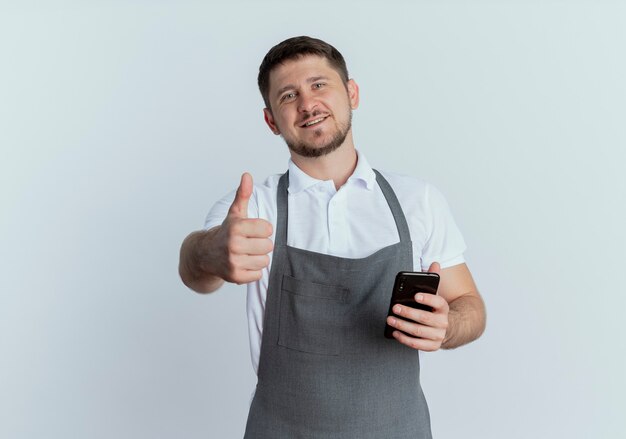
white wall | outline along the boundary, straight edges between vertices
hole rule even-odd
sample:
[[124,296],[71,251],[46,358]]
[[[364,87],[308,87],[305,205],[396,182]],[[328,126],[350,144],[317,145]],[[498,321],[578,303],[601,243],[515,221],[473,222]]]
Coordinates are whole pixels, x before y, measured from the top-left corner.
[[626,179],[621,173],[626,157],[626,57],[626,8],[622,2],[590,1],[553,2],[387,2],[274,2],[17,2],[0,6],[0,438],[241,438],[255,379],[249,357],[245,313],[245,287],[228,286],[210,297],[189,292],[177,279],[178,247],[187,233],[200,227],[212,202],[236,186],[245,169],[259,179],[286,169],[287,148],[265,128],[255,79],[264,52],[286,37],[304,34],[321,37],[341,49],[361,90],[361,105],[354,118],[355,142],[375,167],[420,176],[436,184],[447,197],[468,244],[467,259],[487,304],[488,330],[478,342],[458,350],[424,355],[422,375],[436,438],[619,438],[624,434],[626,409],[623,262]]

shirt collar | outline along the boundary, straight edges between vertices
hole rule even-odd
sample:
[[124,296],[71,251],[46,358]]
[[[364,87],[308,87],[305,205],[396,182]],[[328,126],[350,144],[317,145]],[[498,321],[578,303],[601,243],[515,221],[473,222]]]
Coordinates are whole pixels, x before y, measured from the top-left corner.
[[358,180],[362,181],[367,189],[371,191],[374,187],[376,183],[376,176],[373,170],[364,155],[357,150],[357,154],[358,158],[357,165],[353,173],[349,178],[348,181],[354,180]]
[[[316,179],[310,176],[300,169],[290,158],[288,163],[289,177],[289,186],[288,190],[290,194],[295,194],[304,191],[317,184],[323,183],[323,180]],[[372,190],[376,181],[376,177],[374,172],[367,161],[364,155],[357,150],[357,164],[353,173],[348,179],[348,181],[362,181],[368,190]]]

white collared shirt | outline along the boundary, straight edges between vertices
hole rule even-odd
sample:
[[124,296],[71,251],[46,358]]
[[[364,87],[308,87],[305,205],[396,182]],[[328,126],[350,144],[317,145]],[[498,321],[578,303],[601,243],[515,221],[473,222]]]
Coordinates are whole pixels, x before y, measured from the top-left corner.
[[[332,180],[324,181],[312,178],[297,167],[290,159],[288,164],[289,178],[287,246],[345,258],[362,258],[399,241],[399,235],[390,209],[382,192],[375,179],[375,174],[362,153],[357,151],[358,159],[356,169],[344,185],[337,191]],[[420,179],[386,172],[379,170],[394,190],[407,220],[413,246],[414,271],[426,271],[432,262],[439,262],[442,269],[465,262],[462,254],[466,248],[463,238],[452,216],[445,198],[434,186]],[[247,310],[251,356],[255,374],[258,369],[263,327],[263,316],[271,262],[259,281],[247,284]],[[277,215],[277,187],[281,174],[269,176],[262,185],[255,185],[248,207],[248,218],[263,218],[271,223],[275,234]],[[221,225],[235,196],[234,190],[212,206],[205,222],[205,229]]]

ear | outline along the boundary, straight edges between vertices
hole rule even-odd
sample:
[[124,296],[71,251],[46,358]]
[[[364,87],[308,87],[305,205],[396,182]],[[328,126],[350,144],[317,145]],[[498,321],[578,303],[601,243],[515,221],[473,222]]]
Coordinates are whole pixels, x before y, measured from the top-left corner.
[[274,120],[271,110],[267,108],[264,108],[263,111],[264,115],[264,119],[266,123],[270,129],[275,135],[279,135],[281,133],[280,132]]
[[357,109],[359,105],[359,88],[357,84],[354,80],[355,79],[350,79],[347,84],[348,94],[351,106],[353,110]]

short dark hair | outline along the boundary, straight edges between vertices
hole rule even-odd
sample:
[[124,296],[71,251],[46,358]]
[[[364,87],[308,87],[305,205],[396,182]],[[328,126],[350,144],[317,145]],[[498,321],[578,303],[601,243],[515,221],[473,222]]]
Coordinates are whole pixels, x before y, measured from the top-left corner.
[[287,39],[271,48],[265,56],[259,68],[258,81],[258,85],[266,107],[270,110],[269,93],[269,77],[271,72],[276,66],[285,62],[285,61],[297,59],[307,55],[316,55],[327,59],[331,67],[338,72],[345,85],[349,79],[347,67],[344,59],[340,52],[333,46],[319,39],[306,36],[299,36]]

